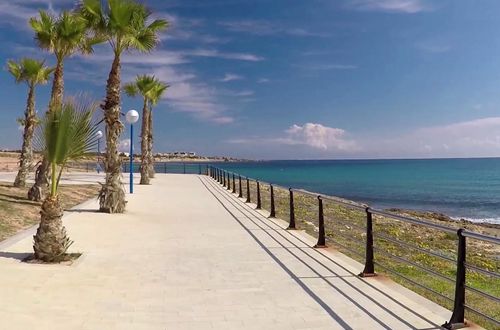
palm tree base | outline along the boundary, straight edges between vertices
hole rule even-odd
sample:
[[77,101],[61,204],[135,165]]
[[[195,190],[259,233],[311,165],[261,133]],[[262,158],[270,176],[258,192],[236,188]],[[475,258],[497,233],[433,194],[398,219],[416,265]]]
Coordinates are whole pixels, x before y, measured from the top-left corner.
[[43,192],[42,187],[40,187],[35,184],[36,185],[32,186],[28,192],[28,199],[32,201],[36,201],[38,202],[42,201],[42,200],[44,196]]
[[33,247],[34,251],[34,259],[46,262],[59,262],[64,260],[67,251],[73,242],[67,237],[65,228],[62,223],[63,210],[59,200],[57,197],[48,196],[44,201],[41,207],[41,219],[40,224],[34,237],[34,243]]
[[35,182],[28,192],[28,200],[40,202],[44,199],[44,188],[48,187],[48,163],[45,158],[38,167],[36,171],[35,178]]
[[[147,163],[142,163],[140,169],[141,175],[140,184],[143,185],[149,185],[150,183],[150,175],[149,166]],[[144,160],[142,161],[144,162]]]
[[154,167],[154,165],[150,165],[149,168],[148,173],[149,171],[148,175],[149,173],[149,178],[154,178],[155,176],[155,172],[156,174]]
[[115,179],[111,178],[110,174],[106,181],[106,184],[103,185],[99,194],[100,211],[106,213],[124,213],[126,205],[125,194],[123,190],[121,182],[119,179],[119,175],[115,176]]

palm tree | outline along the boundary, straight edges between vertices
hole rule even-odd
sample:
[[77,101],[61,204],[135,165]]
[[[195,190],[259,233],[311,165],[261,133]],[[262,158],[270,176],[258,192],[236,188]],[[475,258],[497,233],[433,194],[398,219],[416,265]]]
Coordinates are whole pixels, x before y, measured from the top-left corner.
[[152,151],[153,142],[152,127],[152,107],[157,104],[165,91],[169,86],[153,76],[147,75],[138,75],[134,82],[126,84],[123,88],[128,96],[134,97],[140,94],[143,99],[143,109],[141,135],[141,165],[140,169],[141,175],[141,184],[149,184],[150,178],[154,177],[154,159]]
[[23,58],[18,62],[11,60],[8,61],[7,66],[8,71],[14,76],[16,83],[26,82],[28,89],[28,95],[26,108],[22,122],[24,126],[23,141],[19,163],[19,169],[14,182],[14,187],[25,187],[26,183],[26,177],[29,172],[33,158],[32,145],[32,141],[35,127],[37,122],[35,108],[35,89],[36,85],[47,83],[50,75],[55,69],[45,66],[44,61],[41,61],[29,58]]
[[150,107],[148,129],[148,152],[150,159],[148,163],[149,167],[148,172],[150,178],[153,178],[155,174],[154,165],[155,160],[153,154],[153,122],[152,118],[153,114],[152,110],[153,106],[157,104],[169,86],[169,85],[164,83],[160,81],[156,81],[150,94]]
[[124,213],[126,203],[121,181],[121,161],[118,151],[118,140],[123,129],[123,125],[120,120],[120,106],[121,68],[120,59],[123,51],[136,50],[143,52],[149,52],[155,48],[159,41],[158,32],[168,27],[168,21],[160,19],[149,22],[151,13],[143,5],[131,0],[108,0],[106,9],[102,7],[101,0],[81,0],[80,12],[86,19],[95,32],[96,36],[105,38],[112,48],[114,57],[107,82],[106,97],[102,108],[104,112],[106,127],[106,153],[105,157],[106,181],[100,192],[100,211],[114,213]]
[[[57,17],[52,16],[48,12],[41,10],[39,13],[39,18],[34,17],[30,19],[30,24],[35,33],[35,38],[39,47],[55,55],[56,63],[50,100],[47,112],[51,112],[55,108],[61,105],[64,91],[63,68],[65,59],[79,51],[83,53],[92,53],[92,46],[101,40],[93,38],[88,38],[87,32],[88,32],[86,20],[75,12],[64,11]],[[41,201],[43,198],[43,188],[48,186],[48,162],[44,158],[36,173],[35,183],[28,193],[28,198],[31,200]]]
[[92,118],[95,111],[98,107],[96,103],[85,102],[81,103],[70,100],[53,109],[46,115],[36,136],[38,144],[48,162],[51,173],[50,180],[50,190],[41,207],[41,220],[34,239],[34,258],[46,262],[57,262],[63,260],[69,247],[73,243],[68,237],[62,222],[63,211],[58,194],[59,183],[62,172],[67,162],[79,160],[91,154],[97,143],[96,133],[98,128]]
[[154,76],[144,75],[140,75],[136,77],[135,81],[124,85],[124,90],[127,95],[131,97],[134,97],[140,94],[143,99],[142,124],[141,131],[141,164],[140,169],[141,177],[140,184],[146,185],[150,183],[149,170],[149,162],[151,158],[149,154],[149,145],[148,138],[149,140],[150,109],[148,105],[151,98],[150,95],[155,85],[156,79]]

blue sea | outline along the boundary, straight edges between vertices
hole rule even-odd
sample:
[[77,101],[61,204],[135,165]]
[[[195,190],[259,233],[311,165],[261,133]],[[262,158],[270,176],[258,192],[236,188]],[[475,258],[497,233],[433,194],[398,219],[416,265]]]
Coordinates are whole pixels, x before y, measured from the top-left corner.
[[500,223],[500,158],[483,158],[479,159],[430,159],[408,160],[310,160],[245,162],[237,163],[222,163],[217,166],[254,178],[288,187],[299,188],[365,203],[377,208],[399,208],[440,212],[457,219],[461,218],[481,222]]

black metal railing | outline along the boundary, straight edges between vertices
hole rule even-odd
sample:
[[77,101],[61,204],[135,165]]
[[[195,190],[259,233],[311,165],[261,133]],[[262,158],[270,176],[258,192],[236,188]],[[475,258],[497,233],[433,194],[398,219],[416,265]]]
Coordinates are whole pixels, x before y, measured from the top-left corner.
[[[164,162],[159,162],[154,164],[154,168],[156,173],[170,174],[199,174],[208,175],[209,165],[205,163],[198,163]],[[123,163],[122,166],[122,173],[130,173],[130,165]],[[139,172],[141,163],[139,162],[133,162],[133,172]]]
[[[346,251],[365,263],[359,277],[376,276],[376,267],[414,288],[434,295],[437,301],[452,308],[452,316],[442,327],[452,329],[466,326],[466,311],[476,315],[486,321],[495,328],[500,327],[500,322],[497,317],[500,313],[500,297],[467,283],[468,271],[474,277],[481,276],[497,290],[500,284],[499,257],[493,261],[493,269],[486,269],[483,263],[476,264],[467,260],[467,248],[469,239],[496,246],[500,245],[500,238],[473,232],[463,228],[456,229],[427,220],[405,216],[375,209],[369,206],[326,195],[314,193],[300,189],[288,188],[265,182],[209,165],[205,173],[225,187],[233,193],[247,202],[254,202],[257,209],[263,208],[268,210],[270,218],[277,216],[277,202],[281,206],[280,210],[288,219],[288,230],[297,229],[296,212],[301,206],[297,206],[298,198],[304,199],[309,198],[307,217],[314,219],[315,229],[312,233],[317,233],[318,240],[314,248],[325,248],[332,237],[331,243]],[[399,225],[419,227],[426,231],[431,231],[453,241],[457,250],[439,251],[400,238],[388,230],[391,221]],[[416,280],[404,272],[401,265],[418,271],[439,284],[431,286],[424,281]],[[495,306],[492,313],[484,312],[479,308],[468,304],[468,296],[481,306],[486,300]],[[331,204],[333,208],[342,208],[342,212],[335,214],[332,220],[325,218],[325,203]],[[264,186],[269,199],[268,208],[262,206],[262,190]],[[444,289],[440,289],[444,284],[453,292],[453,296],[447,295]],[[418,257],[415,261],[407,252],[413,250]],[[351,212],[351,217],[347,220],[341,219],[342,215]],[[441,268],[449,270],[446,274],[438,271],[437,263]],[[312,203],[318,203],[313,215],[311,208]],[[339,226],[350,230],[338,230]],[[277,189],[281,196],[277,199]],[[330,234],[326,234],[327,226]]]

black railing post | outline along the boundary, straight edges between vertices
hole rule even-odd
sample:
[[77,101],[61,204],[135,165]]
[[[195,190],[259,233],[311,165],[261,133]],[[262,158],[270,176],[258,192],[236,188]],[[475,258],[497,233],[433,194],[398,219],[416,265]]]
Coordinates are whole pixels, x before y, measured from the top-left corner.
[[241,198],[242,198],[242,184],[241,177],[242,176],[238,175],[239,185],[239,193],[238,197]]
[[318,196],[318,224],[319,228],[318,235],[318,241],[314,248],[324,248],[326,247],[325,234],[324,217],[323,208],[323,201],[321,197],[322,196]]
[[361,277],[365,277],[376,276],[374,266],[374,260],[373,237],[373,216],[371,212],[369,207],[365,208],[366,214],[366,238],[365,259],[365,263],[364,270],[358,275]]
[[231,183],[230,174],[228,171],[227,180],[227,190],[231,190]]
[[275,215],[275,210],[274,193],[274,189],[272,183],[270,186],[270,218],[275,218],[276,214]]
[[250,191],[249,183],[249,179],[248,178],[246,179],[247,183],[247,197],[246,201],[247,203],[251,202]]
[[457,263],[456,282],[454,304],[453,312],[449,322],[447,322],[442,326],[446,329],[455,329],[460,328],[465,326],[465,296],[466,274],[466,238],[463,234],[463,227],[457,231],[458,240]]
[[257,187],[257,204],[256,209],[261,209],[261,201],[260,186],[260,182],[258,181],[256,181]]
[[235,175],[233,172],[232,177],[232,182],[233,184],[232,189],[232,193],[236,193],[236,184],[235,179]]
[[224,170],[223,169],[222,174],[223,178],[222,183],[225,188],[226,185],[226,171]]
[[292,188],[289,188],[289,202],[290,214],[288,230],[295,230],[296,228],[295,220],[294,207],[294,197]]
[[186,165],[187,164],[183,163],[183,174],[186,174]]
[[202,173],[201,164],[199,164],[199,173],[201,176]]

